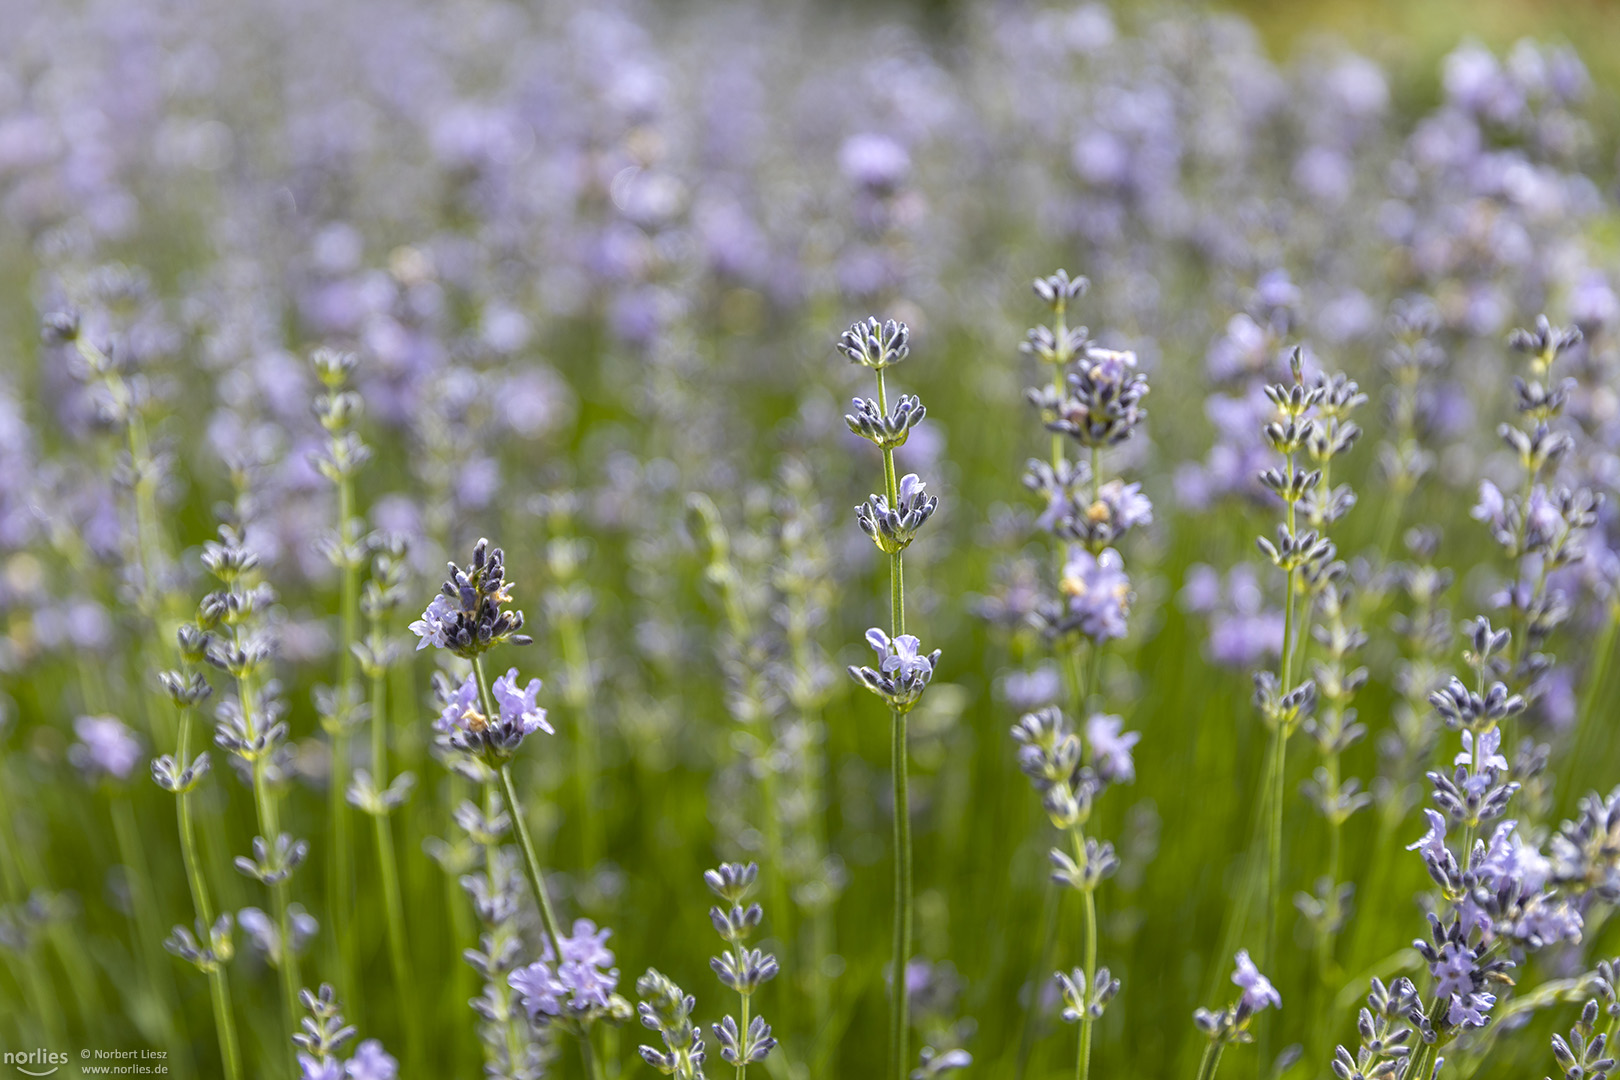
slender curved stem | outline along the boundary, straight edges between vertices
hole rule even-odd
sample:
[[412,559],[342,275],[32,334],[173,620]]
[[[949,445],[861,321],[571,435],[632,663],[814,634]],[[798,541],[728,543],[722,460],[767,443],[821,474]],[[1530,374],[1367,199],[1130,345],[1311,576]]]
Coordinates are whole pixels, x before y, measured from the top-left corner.
[[[188,790],[177,797],[177,813],[183,861],[201,933],[210,937],[205,946],[212,948],[211,936],[215,915],[201,868],[191,808],[191,794]],[[226,1080],[241,1080],[243,1074],[240,1048],[225,969],[216,962],[208,971],[212,1004]],[[180,709],[177,761],[182,769],[189,765],[189,738],[193,710],[188,707]]]
[[[355,700],[356,660],[353,649],[358,634],[359,568],[351,557],[354,492],[352,479],[346,472],[336,483],[338,499],[338,539],[341,567],[338,682],[333,717],[329,795],[330,851],[328,898],[333,924],[333,943],[338,966],[338,981],[352,1007],[359,1004],[357,937],[349,928],[354,892],[352,820],[346,794],[349,783],[351,755],[351,721]],[[373,770],[380,785],[385,779],[374,761]]]
[[[909,1075],[909,1001],[905,983],[913,926],[912,840],[909,803],[907,721],[903,711],[891,710],[891,768],[894,797],[894,887],[895,901],[891,971],[890,1077],[905,1080]],[[891,633],[896,638],[905,633],[903,558],[898,550],[890,555]],[[882,449],[888,505],[894,508],[898,499],[898,486],[892,448]],[[887,414],[884,373],[880,367],[876,373],[879,410]]]
[[[380,876],[384,895],[386,926],[391,966],[395,982],[401,993],[414,984],[407,943],[405,917],[390,813],[385,812],[372,813]],[[386,714],[386,668],[376,667],[371,674],[371,761],[376,789],[380,792],[386,789],[389,779]],[[401,1015],[406,1028],[407,1053],[418,1072],[422,1067],[422,1026]]]
[[[301,980],[297,955],[292,945],[288,882],[284,878],[270,887],[272,899],[281,945],[278,967],[281,979],[285,1028],[289,1031],[297,1031],[297,1003]],[[279,836],[277,795],[270,785],[266,770],[268,759],[261,756],[252,762],[252,783],[260,834],[273,850]],[[254,732],[253,707],[253,691],[248,678],[244,675],[238,679],[238,695],[243,727]]]
[[[1085,993],[1088,997],[1095,992],[1097,940],[1097,920],[1094,891],[1090,889],[1082,890],[1082,921],[1084,940],[1083,962],[1086,981]],[[1089,1074],[1093,1026],[1089,1010],[1083,1009],[1078,1038],[1075,1075],[1077,1080],[1086,1080]],[[1077,864],[1085,866],[1086,858],[1084,836],[1078,825],[1070,830]]]
[[1211,1039],[1207,1045],[1202,1056],[1195,1080],[1214,1080],[1224,1048],[1224,1043],[1218,1040]]

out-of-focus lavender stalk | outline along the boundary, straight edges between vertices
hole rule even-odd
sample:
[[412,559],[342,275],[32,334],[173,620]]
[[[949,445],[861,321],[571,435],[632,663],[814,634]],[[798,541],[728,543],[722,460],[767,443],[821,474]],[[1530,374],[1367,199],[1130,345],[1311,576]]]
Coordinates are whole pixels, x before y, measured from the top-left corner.
[[333,927],[332,943],[338,963],[338,982],[351,1002],[359,1002],[357,935],[350,932],[349,921],[354,892],[352,823],[345,797],[350,780],[351,735],[360,705],[354,648],[359,639],[360,570],[366,551],[356,531],[354,475],[370,459],[370,451],[353,428],[362,406],[360,395],[348,388],[358,358],[353,354],[318,348],[310,360],[323,389],[315,401],[314,412],[329,439],[326,447],[314,464],[334,487],[337,497],[336,530],[322,543],[328,559],[340,574],[340,588],[337,684],[323,720],[330,739],[328,905]]
[[573,771],[577,789],[582,872],[590,873],[602,852],[602,815],[598,812],[599,722],[595,705],[595,681],[584,620],[594,605],[594,598],[581,573],[588,554],[588,544],[572,534],[572,500],[564,496],[548,499],[547,525],[551,535],[546,546],[546,562],[556,586],[546,593],[546,610],[556,634],[557,651],[563,663],[562,697],[573,722],[572,738],[576,759]]
[[791,929],[777,770],[772,759],[776,739],[771,712],[759,703],[764,696],[761,685],[763,660],[757,657],[759,631],[743,595],[743,583],[731,557],[730,538],[717,507],[709,497],[697,492],[687,502],[700,523],[708,546],[709,562],[704,574],[718,591],[737,664],[737,678],[743,683],[738,692],[730,695],[732,713],[747,726],[755,751],[751,774],[758,777],[761,829],[769,871],[769,886],[772,909],[782,923],[781,939],[789,942]]
[[[192,792],[209,770],[209,756],[205,750],[194,759],[190,758],[190,735],[196,707],[213,692],[196,667],[202,661],[205,639],[197,628],[189,626],[181,629],[179,639],[182,668],[163,673],[161,681],[180,713],[176,754],[154,759],[151,772],[158,785],[176,795],[178,828],[183,862],[195,912],[197,936],[194,963],[205,972],[210,984],[211,1002],[226,1080],[241,1080],[244,1071],[225,965],[233,956],[230,915],[217,921],[199,856],[191,803]],[[176,928],[175,943],[181,943],[183,928]]]
[[255,677],[270,657],[269,647],[253,630],[271,594],[253,579],[259,559],[229,526],[220,529],[220,541],[207,543],[202,559],[224,588],[204,601],[204,609],[216,626],[223,628],[225,638],[207,653],[208,660],[233,676],[237,690],[234,715],[221,725],[215,740],[240,757],[250,771],[259,835],[255,842],[255,860],[239,859],[236,864],[269,885],[281,948],[276,961],[282,984],[285,1030],[294,1030],[301,981],[289,910],[289,876],[307,852],[307,846],[282,833],[279,826],[279,796],[271,770],[281,768],[275,760],[286,736],[286,724],[275,716],[261,696],[265,685]]
[[[391,825],[391,814],[405,803],[415,780],[409,771],[390,779],[388,758],[387,679],[389,667],[396,662],[398,650],[386,633],[385,620],[402,602],[406,569],[404,541],[383,538],[375,540],[374,575],[366,584],[360,606],[369,625],[366,639],[353,647],[363,673],[370,681],[370,770],[357,770],[348,794],[349,801],[372,817],[384,900],[390,962],[397,987],[413,986],[396,852]],[[417,1070],[423,1066],[421,1026],[404,1017],[408,1059]]]

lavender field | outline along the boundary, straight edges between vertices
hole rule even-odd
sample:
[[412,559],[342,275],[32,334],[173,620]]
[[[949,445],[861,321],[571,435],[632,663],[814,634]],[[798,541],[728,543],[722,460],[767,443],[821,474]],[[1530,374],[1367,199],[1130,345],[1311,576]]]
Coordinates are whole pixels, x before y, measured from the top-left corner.
[[739,2],[0,0],[0,1076],[163,1075],[221,1080],[1045,1078],[1408,1080],[1610,1076],[1620,993],[1620,102],[1611,37],[1557,33],[1488,43],[1452,19],[1444,52],[1361,49],[1323,32],[1263,43],[1264,25],[1198,6],[1003,2],[922,7]]

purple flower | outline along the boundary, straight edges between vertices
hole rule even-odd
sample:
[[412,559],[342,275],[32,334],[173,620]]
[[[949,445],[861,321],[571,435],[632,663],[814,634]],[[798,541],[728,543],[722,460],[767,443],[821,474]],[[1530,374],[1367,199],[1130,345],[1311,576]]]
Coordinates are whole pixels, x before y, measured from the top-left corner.
[[442,734],[447,734],[455,730],[468,728],[470,724],[486,722],[481,712],[477,684],[474,676],[470,673],[463,682],[454,688],[444,706],[439,717],[434,723],[434,729]]
[[910,159],[906,149],[893,139],[883,135],[865,133],[852,136],[845,141],[839,152],[839,166],[846,179],[857,186],[881,193],[893,190],[905,179],[910,169]]
[[1435,991],[1438,996],[1468,995],[1474,987],[1475,959],[1472,949],[1456,942],[1448,942],[1442,947],[1436,960],[1430,964],[1431,973],[1436,980]]
[[[1493,727],[1479,735],[1480,769],[1496,769],[1504,772],[1510,767],[1504,756],[1499,753],[1502,738],[1500,728]],[[1454,760],[1454,764],[1472,767],[1473,761],[1474,735],[1465,729],[1461,734],[1463,749]]]
[[74,729],[80,741],[69,749],[69,759],[89,776],[104,775],[120,780],[127,779],[142,757],[141,743],[122,722],[111,716],[81,716],[74,721]]
[[1132,749],[1140,739],[1140,732],[1122,732],[1122,720],[1118,715],[1092,715],[1086,722],[1086,739],[1090,746],[1092,765],[1104,782],[1134,782],[1134,767]]
[[344,1069],[342,1063],[335,1058],[320,1059],[305,1053],[298,1053],[298,1062],[300,1069],[300,1080],[344,1080]]
[[539,679],[531,679],[526,688],[520,692],[517,687],[517,670],[515,666],[492,683],[492,692],[500,713],[501,723],[520,729],[525,736],[539,730],[551,735],[555,731],[546,718],[546,711],[537,705],[536,698],[543,685]]
[[1443,862],[1449,852],[1445,844],[1445,838],[1447,826],[1446,819],[1438,812],[1432,809],[1425,808],[1424,813],[1429,823],[1429,829],[1421,839],[1407,846],[1407,850],[1419,850],[1425,859],[1434,862]]
[[610,996],[616,988],[620,972],[608,966],[614,962],[614,954],[604,946],[612,931],[598,928],[589,919],[580,919],[575,922],[572,935],[562,937],[557,944],[562,956],[559,962],[548,939],[541,960],[513,972],[509,977],[509,986],[518,991],[531,1018],[564,1016],[567,1010],[581,1012],[596,1008],[607,1008]]
[[1453,997],[1447,1015],[1448,1022],[1454,1026],[1471,1027],[1483,1027],[1489,1021],[1485,1014],[1495,1004],[1496,996],[1486,993],[1470,993]]
[[928,656],[920,655],[920,640],[913,635],[903,634],[891,639],[879,628],[870,628],[866,635],[866,639],[880,657],[879,669],[882,673],[893,675],[901,682],[907,682],[917,676],[930,677],[932,673],[932,664]]
[[1124,635],[1131,596],[1130,583],[1117,553],[1110,548],[1095,556],[1081,547],[1071,547],[1060,586],[1067,599],[1068,620],[1083,634],[1099,643]]
[[1266,977],[1259,972],[1246,950],[1239,950],[1236,955],[1236,967],[1231,981],[1243,991],[1240,1005],[1250,1013],[1256,1013],[1270,1006],[1280,1008],[1282,1003],[1280,995]]
[[411,623],[408,628],[420,638],[417,651],[432,645],[441,649],[449,646],[448,634],[453,628],[457,607],[448,597],[441,593],[433,598],[420,619]]
[[398,1064],[395,1058],[387,1053],[379,1039],[367,1039],[358,1046],[356,1052],[346,1065],[346,1070],[349,1080],[396,1080],[398,1073]]

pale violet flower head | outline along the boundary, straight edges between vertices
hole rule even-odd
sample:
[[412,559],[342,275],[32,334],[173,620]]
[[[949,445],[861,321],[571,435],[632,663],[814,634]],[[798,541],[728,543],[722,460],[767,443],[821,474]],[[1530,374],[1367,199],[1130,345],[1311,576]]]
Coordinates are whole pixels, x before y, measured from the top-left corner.
[[1280,995],[1266,977],[1259,972],[1246,950],[1239,950],[1235,956],[1236,968],[1232,976],[1232,982],[1242,990],[1241,1007],[1250,1013],[1256,1013],[1268,1007],[1281,1008],[1282,1003]]
[[455,604],[442,593],[436,595],[424,611],[421,618],[411,623],[408,628],[419,637],[417,651],[429,647],[446,648],[450,646],[449,633],[453,630],[457,610]]
[[1123,721],[1119,716],[1098,714],[1090,717],[1086,723],[1086,740],[1089,745],[1091,764],[1100,779],[1106,783],[1122,782],[1129,783],[1135,779],[1132,749],[1140,739],[1140,732],[1122,732]]
[[540,679],[531,679],[525,688],[520,691],[517,684],[517,668],[511,668],[506,674],[496,679],[491,687],[502,722],[522,731],[525,736],[539,730],[551,735],[555,731],[547,720],[546,710],[537,706],[536,699],[542,687]]
[[509,985],[518,992],[531,1019],[575,1015],[609,1007],[609,996],[616,990],[619,974],[618,969],[611,967],[615,957],[605,944],[612,931],[598,928],[588,918],[575,921],[572,935],[561,937],[558,943],[560,961],[548,938],[540,960],[513,972],[509,977]]
[[433,725],[435,730],[443,735],[472,724],[475,718],[481,719],[476,678],[470,673],[460,684],[456,685],[444,701],[440,715]]
[[443,708],[433,727],[451,747],[474,755],[493,765],[509,759],[517,750],[524,738],[536,732],[554,733],[543,708],[539,707],[536,699],[542,687],[540,680],[531,680],[525,688],[519,690],[517,669],[513,668],[495,680],[490,687],[494,716],[485,715],[475,675],[470,675],[459,684],[442,687],[440,691]]
[[345,1066],[348,1080],[398,1080],[398,1064],[395,1058],[386,1052],[381,1041],[373,1038],[360,1043],[355,1053]]
[[341,1061],[333,1057],[322,1059],[309,1054],[300,1052],[297,1057],[300,1070],[300,1080],[344,1080],[344,1067]]
[[120,720],[111,716],[81,716],[74,721],[74,728],[79,740],[69,750],[69,760],[88,776],[106,776],[121,780],[127,779],[141,761],[142,749],[140,741]]
[[[1493,769],[1506,772],[1510,765],[1500,751],[1502,737],[1500,728],[1493,727],[1479,736],[1480,769]],[[1468,766],[1472,769],[1474,757],[1473,733],[1464,729],[1461,734],[1463,749],[1454,759],[1454,764]]]
[[888,702],[893,709],[904,712],[912,708],[930,682],[941,655],[940,649],[924,654],[920,642],[914,635],[903,634],[893,638],[878,628],[870,628],[864,637],[879,657],[879,668],[850,666],[848,670],[852,678]]
[[1425,808],[1424,813],[1429,825],[1428,831],[1417,841],[1407,846],[1407,850],[1419,851],[1426,860],[1437,862],[1444,861],[1448,853],[1445,841],[1447,826],[1446,818],[1436,810]]
[[1065,598],[1065,607],[1057,625],[1062,629],[1073,629],[1099,643],[1124,636],[1127,629],[1127,617],[1132,596],[1130,584],[1119,555],[1110,548],[1095,556],[1082,547],[1074,546],[1070,550],[1060,585]]

